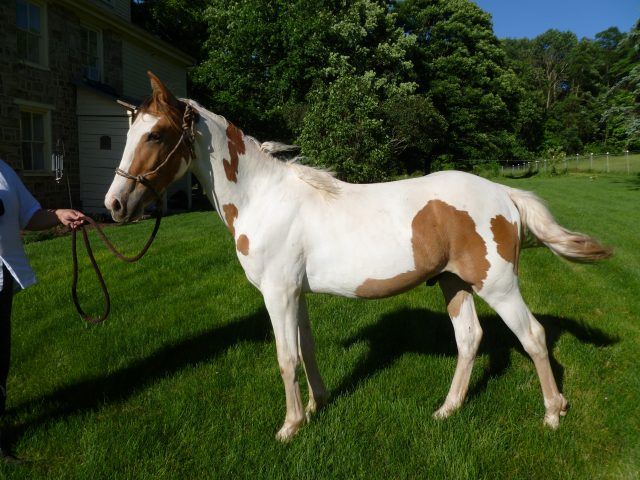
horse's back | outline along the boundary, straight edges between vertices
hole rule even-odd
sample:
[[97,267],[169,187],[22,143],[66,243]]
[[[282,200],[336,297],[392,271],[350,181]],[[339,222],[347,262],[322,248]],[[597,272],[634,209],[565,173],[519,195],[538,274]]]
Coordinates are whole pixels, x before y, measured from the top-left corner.
[[418,178],[385,183],[365,185],[342,184],[339,197],[305,211],[308,277],[311,290],[357,296],[374,297],[388,296],[410,288],[450,267],[472,284],[480,285],[497,250],[495,237],[497,229],[508,228],[508,234],[519,230],[519,218],[515,207],[509,198],[505,187],[473,175],[455,171],[446,171]]

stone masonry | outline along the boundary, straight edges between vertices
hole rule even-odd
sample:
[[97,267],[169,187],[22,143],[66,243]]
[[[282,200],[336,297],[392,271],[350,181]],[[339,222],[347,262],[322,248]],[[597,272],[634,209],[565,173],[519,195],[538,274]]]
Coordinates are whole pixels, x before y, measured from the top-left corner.
[[[74,208],[82,208],[80,201],[78,135],[75,81],[82,79],[83,70],[80,51],[81,23],[74,13],[55,3],[48,3],[46,8],[48,31],[48,67],[38,67],[19,61],[17,53],[16,2],[0,2],[0,157],[12,166],[21,176],[25,184],[45,208],[68,207],[67,178],[57,185],[52,174],[36,175],[22,172],[19,100],[53,106],[51,113],[51,142],[54,149],[58,138],[63,140],[65,148],[65,173],[68,177]],[[118,92],[122,92],[122,41],[112,32],[104,29],[103,36],[105,82]]]

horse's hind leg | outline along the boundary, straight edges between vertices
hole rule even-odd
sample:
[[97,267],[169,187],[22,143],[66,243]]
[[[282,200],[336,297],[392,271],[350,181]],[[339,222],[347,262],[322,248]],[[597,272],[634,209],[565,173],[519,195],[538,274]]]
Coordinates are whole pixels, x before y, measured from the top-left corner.
[[309,399],[306,411],[308,421],[311,414],[318,410],[327,402],[328,396],[327,392],[318,368],[315,356],[315,346],[307,311],[306,300],[302,294],[299,300],[298,321],[299,343],[299,351],[303,364],[307,380],[309,391]]
[[458,360],[451,386],[443,405],[434,413],[434,417],[440,419],[448,417],[462,405],[466,396],[474,362],[482,336],[482,330],[477,317],[471,287],[457,276],[453,274],[444,273],[438,282],[445,298],[449,315],[453,324],[458,351]]
[[511,330],[516,334],[524,349],[532,359],[538,374],[544,398],[545,411],[544,424],[555,430],[559,425],[559,416],[565,416],[567,409],[567,402],[558,389],[550,364],[544,329],[531,313],[523,299],[516,283],[515,283],[508,292],[481,291],[480,294],[500,316]]

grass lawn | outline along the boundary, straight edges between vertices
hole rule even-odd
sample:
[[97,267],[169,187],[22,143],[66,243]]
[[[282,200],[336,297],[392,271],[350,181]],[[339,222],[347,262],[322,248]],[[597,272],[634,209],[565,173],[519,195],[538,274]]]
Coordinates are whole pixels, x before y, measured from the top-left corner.
[[[249,285],[235,257],[232,241],[214,212],[185,214],[166,218],[148,255],[136,265],[121,264],[94,242],[112,298],[112,315],[104,325],[87,327],[77,315],[70,300],[70,240],[66,237],[28,244],[27,251],[41,283],[15,296],[13,321],[14,355],[9,381],[9,414],[6,421],[18,455],[31,461],[23,466],[0,465],[0,478],[63,479],[232,479],[372,479],[439,478],[628,479],[640,477],[640,179],[636,176],[572,176],[500,180],[539,193],[566,227],[587,232],[615,247],[615,258],[597,265],[574,265],[560,260],[544,249],[525,250],[521,259],[521,290],[531,309],[546,328],[557,377],[571,407],[556,433],[542,427],[544,408],[536,371],[504,324],[478,299],[478,310],[485,333],[466,405],[447,421],[436,421],[430,416],[445,398],[456,364],[455,341],[439,289],[424,286],[397,297],[378,301],[359,301],[319,295],[309,297],[309,308],[316,339],[318,361],[332,399],[289,444],[273,440],[284,416],[284,398],[270,325],[259,292]],[[107,230],[116,244],[132,252],[143,243],[153,224],[149,221]],[[101,297],[85,257],[80,292],[86,311],[101,312]]]

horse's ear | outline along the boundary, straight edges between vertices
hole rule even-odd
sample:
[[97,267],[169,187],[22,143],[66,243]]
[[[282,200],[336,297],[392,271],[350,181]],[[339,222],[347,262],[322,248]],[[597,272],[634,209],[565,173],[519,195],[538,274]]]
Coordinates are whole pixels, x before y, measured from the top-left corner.
[[154,75],[151,71],[148,71],[147,74],[150,80],[152,90],[152,94],[154,102],[161,103],[165,103],[170,105],[177,106],[179,102],[176,98],[165,86],[158,77]]

